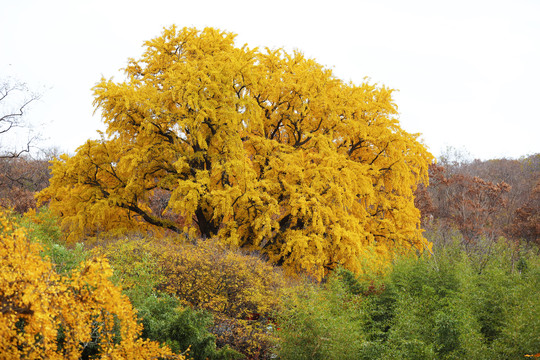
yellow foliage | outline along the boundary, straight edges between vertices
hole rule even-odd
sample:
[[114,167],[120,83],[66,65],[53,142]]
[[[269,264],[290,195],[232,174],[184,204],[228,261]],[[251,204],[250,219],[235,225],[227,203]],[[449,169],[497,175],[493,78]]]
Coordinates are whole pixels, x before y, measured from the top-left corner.
[[212,239],[192,244],[188,244],[162,249],[159,263],[162,270],[162,283],[160,287],[166,292],[175,295],[188,305],[209,310],[214,314],[214,326],[211,330],[216,336],[216,342],[219,347],[229,344],[232,348],[245,354],[252,358],[258,358],[257,354],[264,353],[271,345],[271,336],[267,328],[269,319],[278,306],[282,292],[286,287],[285,279],[279,270],[255,256],[232,250]]
[[152,240],[134,238],[112,241],[99,247],[97,250],[109,258],[122,282],[123,289],[130,289],[136,286],[144,286],[148,283],[157,290],[177,296],[185,305],[204,309],[230,317],[240,319],[255,313],[268,316],[276,308],[281,290],[288,285],[280,269],[273,266],[254,255],[231,249],[224,244],[214,239],[200,240],[195,243],[180,243],[170,239]]
[[110,260],[116,272],[121,274],[122,284],[129,289],[134,286],[133,281],[138,281],[136,285],[144,287],[150,285],[154,291],[161,291],[176,296],[185,306],[209,310],[214,316],[214,325],[211,331],[215,334],[218,347],[229,345],[234,349],[243,353],[253,355],[267,351],[271,344],[270,335],[267,328],[269,319],[276,310],[283,290],[289,286],[281,270],[262,260],[258,256],[231,249],[214,239],[200,240],[195,244],[174,242],[170,239],[153,240],[132,238],[109,242],[100,249]]
[[255,256],[245,255],[237,251],[229,250],[224,246],[212,240],[200,241],[195,245],[189,244],[169,248],[162,252],[159,262],[162,271],[164,283],[160,287],[168,293],[174,294],[191,305],[236,318],[243,318],[250,313],[269,314],[275,307],[278,301],[280,289],[285,285],[283,277],[279,271]]
[[[307,271],[320,279],[339,264],[358,272],[362,271],[361,259],[368,248],[376,248],[382,265],[392,259],[396,252],[423,251],[427,245],[419,226],[419,211],[414,207],[413,192],[419,182],[427,183],[427,167],[433,158],[417,139],[418,135],[405,132],[399,125],[391,89],[367,83],[357,85],[336,79],[330,70],[296,52],[289,54],[282,50],[261,50],[235,46],[233,34],[209,28],[199,30],[172,26],[159,37],[145,43],[146,51],[139,60],[132,59],[125,70],[127,79],[120,83],[104,79],[94,88],[95,104],[101,111],[107,130],[100,141],[89,141],[72,157],[64,157],[53,162],[51,185],[39,195],[63,218],[63,224],[72,239],[96,235],[100,232],[137,229],[197,233],[206,237],[219,236],[231,244],[263,252],[273,261],[295,271]],[[163,206],[156,206],[156,194],[167,194],[159,198]]]
[[127,298],[108,279],[112,273],[108,263],[102,258],[95,258],[86,262],[78,269],[67,276],[61,276],[54,271],[51,263],[39,257],[40,245],[27,240],[24,230],[14,225],[2,211],[0,220],[0,359],[79,359],[84,348],[92,342],[98,342],[101,352],[101,359],[127,359],[184,358],[173,354],[169,349],[158,344],[140,339],[141,327],[137,322],[134,311]]

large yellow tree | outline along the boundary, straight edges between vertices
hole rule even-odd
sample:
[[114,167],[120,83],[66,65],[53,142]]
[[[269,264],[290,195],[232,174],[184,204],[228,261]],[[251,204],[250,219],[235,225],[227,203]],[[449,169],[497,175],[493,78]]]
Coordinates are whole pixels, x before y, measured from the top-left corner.
[[416,249],[421,251],[427,246],[419,227],[419,213],[413,202],[413,192],[418,183],[427,181],[427,166],[433,159],[414,134],[406,133],[399,125],[391,89],[367,83],[357,85],[336,79],[330,70],[296,52],[291,54],[281,50],[261,50],[235,46],[235,35],[210,28],[201,31],[189,28],[179,29],[172,26],[159,37],[145,43],[146,50],[139,60],[131,59],[125,71],[127,78],[123,83],[103,79],[94,89],[96,107],[101,111],[108,131],[99,140],[86,142],[73,157],[64,156],[53,163],[51,184],[39,197],[62,215],[63,223],[71,238],[90,236],[102,231],[123,231],[131,229],[196,233],[205,237],[218,236],[235,245],[256,249],[268,255],[271,260],[292,269],[302,269],[319,276],[339,264],[360,272],[365,257],[385,261],[396,253]]

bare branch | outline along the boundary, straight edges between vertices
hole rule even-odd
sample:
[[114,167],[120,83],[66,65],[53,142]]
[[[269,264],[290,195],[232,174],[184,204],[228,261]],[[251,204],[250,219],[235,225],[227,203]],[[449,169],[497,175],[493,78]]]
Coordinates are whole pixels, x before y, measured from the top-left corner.
[[[28,106],[34,101],[40,99],[39,95],[29,92],[24,83],[17,83],[13,84],[5,80],[0,86],[0,103],[2,109],[0,111],[0,135],[11,134],[14,128],[23,128],[28,126],[23,121]],[[37,139],[37,136],[29,137],[25,145],[20,149],[15,148],[11,150],[0,149],[0,158],[16,158],[20,156],[24,153],[29,153],[33,142]],[[9,107],[14,107],[16,110],[10,110]]]

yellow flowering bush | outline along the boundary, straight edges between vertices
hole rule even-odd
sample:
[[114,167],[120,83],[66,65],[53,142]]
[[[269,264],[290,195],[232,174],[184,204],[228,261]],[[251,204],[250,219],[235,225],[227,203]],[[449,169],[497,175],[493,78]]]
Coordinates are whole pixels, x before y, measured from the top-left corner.
[[214,314],[214,326],[211,331],[216,335],[218,347],[229,344],[232,348],[245,354],[250,358],[262,358],[269,353],[271,345],[271,334],[268,330],[271,315],[278,305],[281,291],[286,285],[285,279],[280,271],[257,256],[229,248],[216,240],[201,240],[194,244],[186,244],[179,246],[170,245],[170,250],[162,252],[160,261],[164,280],[160,287],[165,291],[176,296],[191,306],[207,309]]
[[48,259],[42,259],[40,255],[41,245],[28,241],[24,228],[18,227],[5,212],[0,212],[0,359],[79,359],[84,354],[103,359],[146,359],[169,358],[184,359],[184,357],[175,355],[166,347],[161,347],[158,343],[140,339],[141,325],[137,323],[135,313],[127,297],[121,293],[121,289],[113,285],[108,278],[113,274],[107,260],[98,257],[88,260],[65,276],[56,273],[52,264]]
[[181,241],[173,239],[149,239],[133,237],[129,239],[119,239],[102,245],[101,250],[110,260],[123,285],[133,297],[135,304],[144,299],[138,293],[148,294],[148,287],[152,288],[155,294],[166,293],[177,298],[184,307],[208,310],[213,316],[213,325],[210,329],[216,338],[216,344],[219,349],[228,346],[250,358],[264,358],[269,355],[272,344],[270,327],[272,315],[277,308],[281,292],[287,285],[282,272],[256,255],[232,249],[215,239],[199,240],[192,242]]

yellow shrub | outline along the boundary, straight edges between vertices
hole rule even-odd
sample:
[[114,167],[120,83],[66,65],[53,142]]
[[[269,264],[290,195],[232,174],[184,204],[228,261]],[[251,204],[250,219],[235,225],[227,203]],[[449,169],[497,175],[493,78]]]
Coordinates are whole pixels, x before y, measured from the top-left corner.
[[184,358],[174,355],[167,347],[160,347],[158,343],[146,341],[139,339],[141,329],[129,300],[108,279],[112,274],[108,262],[102,258],[95,258],[85,262],[77,269],[67,276],[61,276],[55,272],[50,261],[42,259],[39,254],[41,245],[29,242],[23,229],[16,226],[4,212],[0,213],[0,359],[78,359],[86,347],[93,343],[100,352],[102,359],[127,359]]
[[109,260],[114,270],[113,280],[130,296],[132,303],[136,306],[139,301],[144,301],[147,296],[153,292],[162,279],[158,262],[159,256],[159,248],[152,244],[153,240],[144,238],[140,237],[109,239],[101,242],[94,250],[95,253],[103,255]]
[[214,326],[211,330],[217,336],[217,346],[223,346],[227,344],[251,358],[266,358],[272,343],[271,334],[268,330],[269,318],[278,305],[281,290],[285,287],[285,279],[279,270],[258,257],[230,249],[215,240],[204,240],[197,243],[178,246],[169,245],[170,250],[161,252],[160,261],[164,280],[161,286],[163,290],[178,297],[192,306],[209,310],[214,314]]
[[171,246],[171,250],[162,252],[160,260],[164,275],[162,287],[165,291],[176,295],[181,299],[194,306],[203,308],[235,318],[243,318],[253,313],[266,314],[276,305],[278,292],[283,285],[283,279],[276,268],[257,257],[230,250],[213,240],[200,241],[195,245],[189,244],[178,246]]
[[107,244],[102,249],[122,279],[122,285],[131,288],[136,281],[138,286],[144,288],[151,286],[156,290],[176,296],[184,305],[210,311],[214,317],[214,326],[210,329],[216,336],[216,343],[219,349],[227,344],[251,358],[265,358],[272,343],[268,329],[271,314],[277,309],[281,291],[287,285],[284,277],[280,270],[256,256],[237,250],[233,250],[214,239],[200,240],[195,244],[176,242],[170,239],[153,239],[149,241],[145,239],[121,239]]

